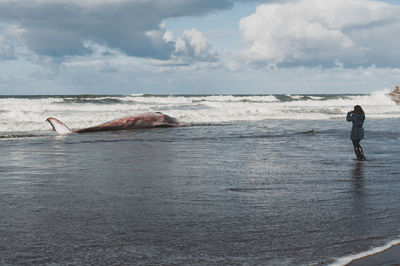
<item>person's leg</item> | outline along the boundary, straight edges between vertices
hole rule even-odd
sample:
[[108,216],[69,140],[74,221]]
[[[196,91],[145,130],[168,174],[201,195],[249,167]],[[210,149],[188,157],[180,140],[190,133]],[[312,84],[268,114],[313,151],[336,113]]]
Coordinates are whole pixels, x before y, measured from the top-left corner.
[[358,160],[365,160],[365,158],[362,147],[360,145],[360,140],[352,140],[354,148],[354,150],[356,154]]
[[358,142],[358,148],[360,156],[360,160],[365,160],[365,156],[364,155],[363,150],[360,144]]
[[362,160],[362,155],[359,148],[360,148],[360,143],[359,145],[360,140],[352,140],[354,149],[356,155],[358,160]]

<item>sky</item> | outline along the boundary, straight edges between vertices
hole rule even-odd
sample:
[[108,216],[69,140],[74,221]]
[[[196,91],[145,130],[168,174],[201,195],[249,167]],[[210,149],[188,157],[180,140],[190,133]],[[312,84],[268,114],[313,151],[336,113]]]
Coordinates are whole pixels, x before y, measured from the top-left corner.
[[133,94],[251,94],[310,93],[314,94],[365,93],[385,89],[393,89],[400,81],[400,0],[167,0],[0,0],[0,95]]

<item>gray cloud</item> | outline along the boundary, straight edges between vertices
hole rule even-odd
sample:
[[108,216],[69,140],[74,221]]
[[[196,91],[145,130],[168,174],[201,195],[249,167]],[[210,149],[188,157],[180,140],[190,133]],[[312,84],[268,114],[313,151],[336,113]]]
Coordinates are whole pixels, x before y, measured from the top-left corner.
[[1,37],[0,40],[0,61],[3,60],[8,60],[15,59],[15,52],[14,47],[10,44],[5,44],[1,43]]
[[2,60],[6,60],[15,59],[15,42],[13,37],[10,33],[8,29],[6,29],[0,28],[0,61]]
[[164,60],[169,58],[175,50],[175,43],[164,38],[165,29],[161,26],[162,21],[167,18],[185,16],[195,16],[230,8],[239,0],[173,0],[169,1],[161,0],[100,0],[96,1],[84,0],[41,0],[0,0],[0,22],[18,25],[23,31],[20,36],[21,41],[32,51],[37,54],[54,57],[62,57],[72,55],[83,55],[92,53],[92,49],[84,44],[89,41],[100,44],[113,49],[118,50],[130,56],[152,58]]

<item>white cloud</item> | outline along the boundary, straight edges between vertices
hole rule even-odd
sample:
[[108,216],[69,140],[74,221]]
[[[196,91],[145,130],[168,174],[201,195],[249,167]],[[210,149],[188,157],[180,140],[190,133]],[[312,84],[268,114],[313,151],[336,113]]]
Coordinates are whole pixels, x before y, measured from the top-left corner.
[[246,48],[240,56],[248,62],[261,67],[270,65],[287,66],[320,66],[335,67],[342,64],[346,67],[368,66],[374,64],[380,67],[397,65],[400,60],[400,54],[397,50],[400,45],[400,15],[400,7],[370,0],[300,0],[280,3],[260,5],[254,14],[244,18],[240,22],[240,27]]
[[217,60],[217,52],[212,50],[212,48],[203,34],[199,31],[195,29],[191,29],[193,30],[188,30],[184,31],[181,38],[176,41],[176,48],[174,52],[174,57],[181,57],[193,59],[200,61],[207,61],[212,62]]
[[188,68],[192,70],[198,68],[205,68],[209,67],[214,68],[220,65],[218,61],[218,54],[209,43],[207,39],[204,34],[196,29],[189,30],[185,30],[180,38],[175,38],[172,33],[167,31],[162,37],[166,40],[175,43],[175,49],[172,53],[170,59],[161,61],[159,60],[151,60],[150,63],[156,66],[163,67],[170,67],[174,68],[178,67],[182,68],[183,67],[187,68],[189,65],[196,64],[196,66]]

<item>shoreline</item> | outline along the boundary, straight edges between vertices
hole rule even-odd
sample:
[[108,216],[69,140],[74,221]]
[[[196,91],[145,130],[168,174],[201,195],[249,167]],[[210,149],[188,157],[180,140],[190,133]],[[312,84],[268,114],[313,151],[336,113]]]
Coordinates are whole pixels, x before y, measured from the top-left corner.
[[396,239],[398,240],[394,240],[383,246],[374,248],[370,250],[356,254],[351,255],[337,259],[331,266],[345,265],[346,266],[362,266],[367,265],[365,266],[382,265],[400,265],[400,239]]
[[364,266],[373,265],[400,265],[400,244],[396,244],[387,249],[381,251],[377,253],[373,254],[357,259],[354,260],[347,264],[345,265],[353,266],[357,266],[366,265]]

